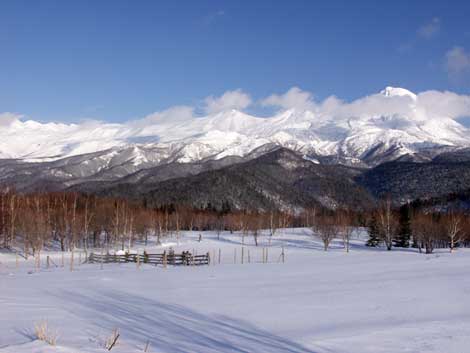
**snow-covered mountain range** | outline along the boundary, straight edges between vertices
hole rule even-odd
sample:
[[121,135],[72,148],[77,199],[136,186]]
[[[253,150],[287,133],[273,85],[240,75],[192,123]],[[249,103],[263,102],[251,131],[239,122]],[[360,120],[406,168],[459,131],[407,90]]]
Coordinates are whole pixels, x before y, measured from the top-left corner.
[[[96,164],[96,171],[115,163],[121,164],[125,162],[132,165],[135,170],[170,161],[183,163],[211,159],[220,159],[227,156],[244,156],[263,145],[280,145],[300,152],[315,162],[325,157],[349,164],[375,165],[383,161],[413,156],[424,151],[452,149],[470,146],[470,131],[455,119],[458,114],[446,108],[449,100],[454,98],[452,93],[429,91],[417,95],[403,88],[388,87],[379,93],[346,104],[334,97],[312,107],[285,109],[270,117],[256,117],[237,110],[230,110],[200,117],[166,119],[162,118],[146,119],[119,124],[96,122],[87,122],[79,124],[41,123],[30,120],[14,119],[7,124],[0,125],[0,159],[19,159],[30,162],[51,161],[91,153]],[[470,110],[470,103],[464,100],[464,109]]]

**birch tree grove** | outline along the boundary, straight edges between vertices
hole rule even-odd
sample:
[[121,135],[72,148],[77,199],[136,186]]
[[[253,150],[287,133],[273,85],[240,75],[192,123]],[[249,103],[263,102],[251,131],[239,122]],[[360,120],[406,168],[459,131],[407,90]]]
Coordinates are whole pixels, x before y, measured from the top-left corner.
[[[247,236],[252,236],[253,245],[258,245],[265,241],[269,241],[284,228],[295,227],[309,227],[322,242],[324,250],[328,250],[334,238],[338,238],[342,240],[346,252],[350,251],[351,234],[358,225],[359,219],[373,219],[377,235],[377,245],[384,244],[388,250],[392,248],[397,231],[397,209],[393,209],[391,202],[386,199],[375,211],[364,214],[341,209],[335,211],[316,208],[308,208],[302,213],[295,214],[287,211],[229,210],[227,206],[222,212],[211,208],[195,209],[185,205],[167,205],[159,207],[148,207],[146,202],[89,195],[70,192],[52,192],[21,194],[8,190],[0,192],[0,249],[22,249],[26,257],[35,254],[40,254],[44,247],[52,246],[63,251],[72,251],[76,248],[84,249],[101,248],[106,250],[119,248],[125,250],[133,247],[136,241],[141,241],[147,244],[149,235],[153,235],[157,245],[162,243],[164,238],[172,237],[178,239],[183,231],[214,231],[219,237],[222,231],[237,232],[243,245]],[[470,246],[470,217],[458,212],[451,212],[447,214],[429,214],[420,211],[411,213],[411,226],[413,242],[419,250],[423,249],[430,254],[436,247],[447,247],[453,252],[458,246]]]
[[245,235],[252,233],[257,243],[260,229],[270,229],[274,235],[280,218],[287,220],[291,218],[280,213],[249,212],[245,210],[218,212],[212,209],[196,209],[183,205],[177,206],[171,205],[148,209],[143,202],[64,192],[60,193],[42,193],[20,194],[10,191],[0,192],[0,248],[8,248],[21,246],[25,254],[35,254],[41,251],[43,247],[54,243],[62,251],[70,251],[78,247],[85,249],[96,247],[112,248],[117,247],[122,249],[131,248],[137,239],[147,240],[149,234],[155,235],[157,244],[161,244],[162,238],[172,236],[179,238],[183,230],[213,230],[219,233],[225,230],[239,231]]

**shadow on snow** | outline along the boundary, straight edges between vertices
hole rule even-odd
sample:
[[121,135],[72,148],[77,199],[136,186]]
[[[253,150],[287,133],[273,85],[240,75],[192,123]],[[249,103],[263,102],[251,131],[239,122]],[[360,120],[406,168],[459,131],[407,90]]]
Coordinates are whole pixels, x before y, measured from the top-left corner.
[[140,345],[144,345],[148,341],[155,350],[175,353],[192,352],[244,352],[315,353],[311,350],[306,348],[299,344],[266,331],[244,321],[221,315],[208,315],[200,313],[180,305],[163,303],[156,300],[128,294],[115,290],[104,293],[90,293],[90,295],[79,295],[70,291],[65,291],[59,296],[66,299],[71,305],[66,309],[79,317],[93,318],[93,324],[109,332],[114,328],[119,328],[124,340],[136,342]]

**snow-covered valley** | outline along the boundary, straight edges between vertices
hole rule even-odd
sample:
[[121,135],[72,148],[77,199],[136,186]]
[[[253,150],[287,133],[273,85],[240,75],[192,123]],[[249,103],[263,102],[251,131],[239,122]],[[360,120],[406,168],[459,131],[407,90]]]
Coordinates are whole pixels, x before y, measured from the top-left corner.
[[[47,352],[104,352],[103,342],[115,328],[119,329],[120,337],[112,352],[142,352],[149,342],[148,352],[359,352],[450,352],[461,353],[467,351],[470,340],[469,276],[470,254],[469,249],[460,249],[451,255],[445,248],[431,255],[418,254],[414,249],[388,251],[364,247],[363,234],[352,240],[351,252],[345,253],[341,241],[335,241],[328,252],[323,252],[321,241],[312,237],[310,229],[278,230],[269,245],[269,235],[261,236],[259,247],[255,246],[252,237],[245,237],[244,261],[241,265],[242,236],[223,232],[218,240],[216,233],[204,232],[200,243],[197,232],[185,233],[178,239],[166,239],[165,248],[215,254],[216,260],[209,266],[164,268],[143,264],[137,269],[136,264],[105,264],[102,270],[99,264],[78,264],[78,258],[73,272],[69,271],[70,253],[65,257],[65,266],[61,268],[61,255],[56,252],[44,252],[41,271],[34,271],[34,260],[20,260],[17,267],[15,255],[0,253],[0,353]],[[56,347],[34,339],[33,326],[42,320],[47,320],[50,328],[58,333]],[[56,265],[46,269],[45,259],[48,254]],[[268,263],[262,263],[262,251],[269,248]],[[145,248],[151,252],[162,252],[163,248],[149,245]],[[285,252],[285,264],[279,258],[283,247]],[[145,246],[139,243],[134,249],[142,252]],[[218,263],[219,248],[222,262]]]
[[470,1],[438,2],[382,1],[196,1],[112,0],[90,1],[0,1],[0,199],[0,353],[470,353]]

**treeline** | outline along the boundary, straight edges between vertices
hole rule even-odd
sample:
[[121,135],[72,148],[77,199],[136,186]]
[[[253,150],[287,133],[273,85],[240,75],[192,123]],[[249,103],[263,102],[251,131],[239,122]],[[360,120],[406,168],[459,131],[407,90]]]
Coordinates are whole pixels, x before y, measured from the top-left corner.
[[458,210],[448,209],[439,211],[424,207],[427,203],[417,202],[403,205],[398,209],[394,209],[390,200],[383,200],[378,207],[372,214],[367,224],[368,228],[369,238],[366,245],[374,247],[384,244],[389,251],[394,247],[403,248],[407,248],[412,247],[428,254],[432,253],[436,248],[449,248],[451,252],[456,248],[460,246],[468,247],[470,244],[470,217],[466,214]]
[[206,231],[211,230],[219,233],[224,230],[240,231],[245,235],[252,234],[257,242],[260,229],[270,229],[273,235],[277,229],[302,225],[301,217],[295,217],[289,213],[273,211],[269,212],[232,211],[226,208],[219,212],[209,206],[204,209],[194,209],[189,207],[172,205],[156,208],[147,207],[146,203],[114,198],[105,198],[75,193],[43,193],[21,194],[9,191],[0,193],[0,247],[7,248],[20,245],[24,248],[25,254],[41,251],[46,246],[56,242],[62,251],[68,251],[76,248],[119,247],[123,249],[132,247],[136,240],[147,242],[150,235],[155,236],[158,245],[162,238],[170,235],[178,237],[182,230]]
[[209,205],[202,210],[180,205],[169,205],[157,208],[151,207],[144,201],[100,197],[75,193],[43,193],[21,194],[4,190],[0,195],[0,248],[22,247],[25,254],[35,254],[47,246],[56,245],[64,252],[79,248],[131,248],[136,240],[148,243],[150,236],[154,236],[158,245],[165,236],[179,237],[182,230],[204,231],[211,230],[219,234],[223,231],[240,232],[242,236],[252,236],[257,246],[261,229],[268,230],[270,235],[275,235],[280,228],[297,227],[309,227],[314,235],[322,240],[326,251],[333,239],[342,239],[347,252],[351,238],[357,227],[366,227],[369,233],[368,246],[385,246],[389,251],[394,247],[406,248],[411,246],[430,254],[436,248],[449,247],[451,251],[457,247],[470,245],[470,217],[458,212],[431,212],[412,204],[396,209],[389,200],[382,201],[377,209],[367,212],[358,212],[347,210],[308,209],[301,212],[296,212],[232,210],[227,206],[218,211]]

